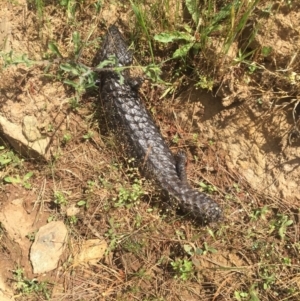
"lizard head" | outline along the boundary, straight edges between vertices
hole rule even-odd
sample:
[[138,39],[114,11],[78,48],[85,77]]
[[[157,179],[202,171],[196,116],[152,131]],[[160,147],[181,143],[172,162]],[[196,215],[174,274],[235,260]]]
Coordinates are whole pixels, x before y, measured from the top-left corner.
[[125,41],[123,36],[115,25],[111,25],[108,29],[107,33],[102,46],[101,61],[109,60],[111,57],[115,57],[116,61],[116,66],[119,67],[126,66],[130,66],[132,63],[132,53],[128,48],[128,46]]

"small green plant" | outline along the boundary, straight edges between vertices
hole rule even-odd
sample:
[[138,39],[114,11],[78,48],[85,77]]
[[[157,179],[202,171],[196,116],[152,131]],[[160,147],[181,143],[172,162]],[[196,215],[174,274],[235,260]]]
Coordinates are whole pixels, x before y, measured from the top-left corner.
[[172,138],[173,143],[178,144],[178,143],[180,139],[180,138],[178,134],[179,133],[176,133],[173,138],[173,140]]
[[211,193],[216,192],[217,190],[215,186],[208,184],[203,183],[205,182],[200,182],[199,185],[202,189],[204,192]]
[[262,272],[260,272],[260,278],[261,278],[263,282],[263,286],[264,290],[270,289],[271,285],[275,283],[276,279],[276,277],[275,273],[271,272],[266,268],[263,268]]
[[241,190],[238,183],[234,183],[233,186],[234,190],[235,188],[236,193],[240,193]]
[[[73,110],[76,110],[79,106],[82,94],[89,88],[96,88],[95,84],[97,76],[93,69],[78,62],[81,52],[82,48],[85,44],[81,39],[79,32],[74,31],[72,35],[72,40],[74,53],[74,57],[73,61],[60,63],[59,66],[61,72],[64,79],[63,83],[75,89],[75,96],[69,100],[70,105]],[[51,52],[58,57],[59,57],[59,61],[63,61],[63,57],[59,50],[57,46],[54,42],[49,42],[48,47]],[[62,0],[61,2],[66,6],[75,8],[76,2],[72,0]],[[106,62],[102,62],[103,65]],[[99,66],[96,67],[99,68]]]
[[152,45],[150,36],[149,29],[147,14],[145,10],[141,4],[137,1],[135,2],[131,0],[130,2],[131,4],[132,9],[135,15],[137,22],[137,26],[141,29],[145,36],[146,36],[150,53],[152,61],[153,63],[154,59],[153,47]]
[[258,299],[258,294],[256,289],[256,285],[251,285],[251,287],[249,289],[248,293],[244,291],[236,291],[234,292],[234,296],[235,300],[240,301],[260,301],[259,297]]
[[292,261],[291,260],[291,259],[287,257],[283,257],[282,260],[283,263],[288,266],[291,266]]
[[88,202],[85,200],[79,200],[81,201],[77,202],[77,206],[80,207],[84,207],[86,209],[90,208],[89,207]]
[[269,56],[272,52],[273,51],[272,47],[263,46],[261,50],[262,55],[265,57]]
[[54,215],[50,215],[47,220],[48,223],[52,221],[56,221],[58,219],[56,214],[52,214]]
[[[207,5],[203,5],[203,10],[201,11],[200,0],[184,0],[186,7],[192,18],[193,24],[195,28],[185,24],[183,26],[185,31],[173,31],[161,33],[154,36],[154,40],[155,40],[161,43],[179,42],[179,46],[172,56],[173,59],[186,57],[191,50],[197,52],[204,47],[209,39],[209,37],[213,32],[222,30],[227,33],[224,43],[224,51],[227,52],[230,46],[238,35],[244,28],[248,19],[249,15],[255,7],[258,1],[258,0],[247,3],[246,2],[241,4],[239,0],[232,1],[228,4],[223,6],[217,13],[214,7],[214,4],[209,2]],[[244,13],[240,13],[243,9]],[[234,23],[238,23],[236,27]],[[224,21],[229,20],[229,23]]]
[[115,203],[114,206],[117,207],[121,207],[125,206],[129,208],[144,194],[144,192],[142,188],[142,181],[138,179],[134,179],[134,183],[132,185],[129,189],[126,187],[122,186],[119,188],[118,197],[114,199]]
[[178,278],[185,281],[189,280],[193,276],[194,272],[194,269],[193,262],[189,260],[185,259],[181,260],[182,259],[178,259],[176,260],[171,262],[171,265],[173,269],[176,273],[175,278]]
[[55,129],[53,124],[49,124],[47,127],[47,132],[54,132]]
[[26,236],[29,240],[30,241],[32,242],[36,239],[35,238],[37,231],[33,231],[35,232],[32,232],[26,235]]
[[196,88],[206,89],[210,91],[212,91],[214,83],[214,80],[209,78],[206,76],[204,76],[198,75],[198,81],[195,85]]
[[96,182],[91,180],[88,180],[87,183],[87,187],[88,187],[85,191],[85,193],[89,193],[93,192],[94,187],[96,186]]
[[24,188],[29,189],[31,189],[31,182],[30,184],[29,179],[33,176],[33,172],[27,172],[29,173],[25,174],[23,178],[19,178],[21,177],[19,175],[13,176],[8,176],[4,178],[4,180],[6,183],[17,184],[21,184]]
[[140,242],[137,242],[129,238],[125,240],[124,244],[121,245],[128,251],[133,254],[139,255],[142,251],[144,246],[144,244]]
[[63,206],[67,205],[68,202],[67,199],[66,195],[70,194],[65,192],[59,191],[55,191],[54,194],[54,203],[58,205],[59,206]]
[[40,22],[42,21],[44,13],[44,1],[46,0],[28,0],[28,2],[32,5],[34,5],[35,9],[36,9],[38,18]]
[[63,145],[65,145],[69,142],[71,141],[72,137],[70,133],[67,133],[63,135],[63,137],[62,141]]
[[194,250],[194,246],[193,248],[190,244],[185,244],[184,243],[183,248],[187,254],[191,256],[195,254]]
[[[12,157],[10,156],[9,152],[4,152],[6,151],[2,152],[1,151],[0,158],[0,167],[2,168],[7,165],[12,161]],[[5,149],[3,145],[2,147],[1,145],[0,150],[4,150]]]
[[293,224],[293,220],[289,219],[290,218],[286,215],[282,214],[278,214],[277,217],[277,219],[272,222],[270,227],[270,231],[268,232],[272,233],[275,230],[279,231],[278,232],[279,237],[280,235],[281,240],[284,240],[286,234],[287,228]]
[[6,68],[13,65],[24,64],[28,67],[30,67],[36,64],[36,62],[32,60],[30,60],[26,54],[15,54],[11,49],[11,51],[7,53],[7,52],[0,51],[0,58],[2,58],[3,63],[2,68]]
[[120,237],[117,234],[117,230],[120,226],[120,224],[114,222],[116,221],[112,218],[110,218],[108,222],[109,222],[110,229],[106,232],[104,236],[108,238],[110,242],[109,245],[109,246],[106,251],[106,255],[107,254],[112,251],[116,248],[119,242]]
[[[145,75],[146,76],[153,82],[157,83],[163,83],[166,85],[171,85],[171,84],[164,82],[160,77],[160,76],[162,72],[161,67],[153,63],[151,64],[146,65],[148,66],[144,66],[140,67]],[[162,95],[161,99],[163,97]]]
[[270,211],[268,207],[269,206],[264,206],[263,208],[259,208],[254,210],[253,211],[250,215],[252,221],[257,220],[260,218],[264,220],[266,219],[266,216]]
[[67,20],[73,22],[75,19],[76,8],[78,4],[76,0],[60,0],[59,2],[61,6],[63,6],[66,10]]
[[94,3],[95,11],[96,9],[96,13],[97,15],[100,11],[102,7],[102,2],[104,1],[100,0],[98,0]]
[[238,64],[243,63],[247,65],[251,65],[253,63],[249,60],[246,59],[252,56],[251,55],[254,53],[254,50],[250,52],[246,53],[242,53],[242,51],[243,50],[239,49],[237,57],[234,60],[235,64]]
[[51,299],[50,298],[50,294],[49,287],[48,289],[49,284],[47,281],[39,282],[35,279],[27,279],[24,274],[24,270],[22,268],[18,268],[15,270],[13,270],[13,276],[16,283],[17,290],[23,294],[24,294],[28,295],[33,293],[37,294],[41,297],[45,298],[47,300]]
[[175,59],[179,58],[186,57],[191,49],[194,48],[195,50],[199,50],[200,46],[200,45],[196,40],[195,35],[194,37],[191,33],[192,29],[188,26],[186,24],[185,28],[186,32],[181,32],[177,31],[171,32],[165,32],[158,34],[154,36],[154,40],[161,43],[169,43],[177,41],[183,41],[186,43],[180,46],[179,46],[177,50],[173,53],[172,58]]
[[69,224],[72,225],[76,225],[78,221],[78,218],[74,215],[70,216],[69,215],[68,219],[67,219]]
[[69,99],[69,104],[71,108],[73,111],[77,111],[80,106],[80,99],[77,97],[73,97]]
[[95,75],[92,69],[86,66],[81,65],[76,63],[65,63],[60,65],[60,69],[67,73],[68,74],[72,77],[80,78],[77,80],[71,80],[67,79],[63,82],[68,85],[73,87],[79,98],[88,88],[95,87]]
[[235,291],[234,294],[234,298],[238,301],[246,300],[248,298],[249,294],[247,292],[239,291]]
[[143,216],[139,214],[136,214],[134,221],[134,225],[136,229],[140,228],[143,220]]
[[197,254],[200,254],[205,255],[209,253],[217,253],[217,250],[214,248],[210,246],[209,246],[205,241],[202,249],[197,249]]
[[89,180],[88,179],[86,187],[84,189],[84,199],[81,200],[77,202],[77,206],[80,207],[84,207],[82,208],[88,209],[89,207],[89,201],[91,197],[93,194],[94,189],[96,185],[96,182]]
[[88,133],[84,135],[83,134],[83,139],[87,141],[91,139],[93,137],[94,133],[92,131],[88,131]]
[[0,146],[0,169],[2,169],[7,166],[9,165],[13,167],[22,167],[23,160],[21,159],[15,154],[11,151],[7,150],[4,146]]

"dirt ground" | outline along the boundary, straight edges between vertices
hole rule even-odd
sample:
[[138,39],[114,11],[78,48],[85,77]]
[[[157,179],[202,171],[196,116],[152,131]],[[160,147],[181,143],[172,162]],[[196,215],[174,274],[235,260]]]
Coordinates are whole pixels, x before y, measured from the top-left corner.
[[[251,298],[239,300],[298,300],[300,287],[299,250],[287,249],[299,240],[300,176],[300,144],[297,135],[297,123],[299,119],[300,66],[293,68],[295,61],[299,61],[300,38],[300,9],[290,9],[286,6],[279,7],[275,16],[261,23],[270,30],[260,30],[248,48],[272,47],[272,54],[266,59],[261,59],[258,75],[240,76],[246,72],[238,64],[227,70],[213,90],[209,92],[190,86],[177,95],[161,100],[151,92],[150,82],[143,90],[143,97],[173,151],[183,148],[189,153],[188,176],[193,186],[199,187],[199,178],[218,189],[217,199],[225,214],[225,220],[219,225],[201,229],[189,222],[161,218],[156,207],[152,208],[149,201],[155,192],[149,183],[145,182],[145,199],[128,208],[123,206],[112,212],[106,210],[109,202],[118,195],[118,187],[131,184],[127,169],[120,170],[118,156],[108,137],[103,136],[97,118],[97,93],[88,93],[82,97],[80,106],[71,110],[69,103],[75,92],[58,77],[45,76],[45,64],[40,62],[49,58],[48,41],[55,40],[63,56],[68,57],[72,54],[70,37],[73,27],[66,22],[66,16],[52,5],[44,7],[48,19],[41,25],[35,11],[24,0],[17,3],[5,0],[0,9],[0,43],[2,51],[23,54],[40,63],[32,66],[11,65],[0,73],[0,114],[13,123],[21,126],[25,116],[35,116],[38,121],[38,129],[42,136],[51,138],[47,161],[25,160],[19,167],[20,176],[32,170],[31,190],[19,184],[1,184],[0,199],[0,290],[5,298],[27,298],[17,292],[13,271],[22,266],[27,278],[51,282],[52,300],[174,300],[236,300],[235,292],[255,284],[255,273],[263,274],[259,267],[271,247],[276,254],[276,248],[284,244],[279,238],[271,235],[272,231],[260,235],[254,229],[268,228],[271,217],[252,222],[249,217],[254,210],[267,206],[274,216],[287,214],[293,222],[285,249],[286,257],[292,258],[292,267],[282,268],[282,276],[274,286],[282,288],[281,295],[260,294],[260,299]],[[50,218],[64,221],[68,207],[83,199],[88,200],[98,229],[110,246],[117,241],[118,246],[104,260],[90,268],[86,266],[74,271],[68,261],[73,246],[85,237],[93,236],[80,220],[77,225],[69,223],[70,241],[69,253],[63,257],[57,270],[39,276],[34,275],[28,258],[31,242],[26,236],[35,231]],[[168,275],[169,266],[165,259],[181,255],[180,245],[202,246],[204,242],[218,250],[204,256],[196,255],[192,258],[199,281],[181,282]],[[102,36],[104,31],[94,28],[88,31],[89,24],[96,24],[100,19],[103,25],[117,22],[121,26],[131,18],[130,13],[120,13],[125,10],[108,1],[97,17],[82,9],[80,20],[83,38]],[[268,242],[256,255],[246,238],[252,228],[258,240]],[[53,207],[54,191],[60,191],[68,198],[68,206]],[[88,66],[96,52],[94,47],[82,51],[82,59]],[[9,169],[1,169],[1,178],[16,172]],[[285,290],[288,282],[296,289],[289,296]],[[57,66],[50,66],[48,73],[56,74]],[[209,229],[217,233],[218,240],[209,235]],[[225,269],[229,267],[243,267],[238,273],[233,269]],[[124,236],[138,249],[133,251]],[[42,300],[44,298],[30,295],[31,300]],[[281,79],[277,75],[278,70],[285,74]],[[145,271],[139,281],[134,277]],[[86,183],[95,183],[93,188]],[[174,142],[175,135],[180,141]]]

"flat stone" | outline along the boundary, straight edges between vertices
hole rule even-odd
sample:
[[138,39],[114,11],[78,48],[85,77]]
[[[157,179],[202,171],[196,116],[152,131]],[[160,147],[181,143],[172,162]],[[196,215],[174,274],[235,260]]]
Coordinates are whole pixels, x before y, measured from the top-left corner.
[[38,123],[38,122],[35,116],[24,116],[23,121],[22,127],[22,131],[24,135],[27,139],[28,141],[33,142],[40,139],[41,137],[41,135],[37,127]]
[[49,155],[47,152],[48,146],[50,141],[49,137],[44,138],[31,142],[24,136],[23,132],[22,127],[7,120],[4,116],[0,115],[0,130],[11,145],[15,150],[21,154],[26,157],[32,158],[36,158],[46,160],[48,159]]
[[40,228],[36,235],[34,243],[32,245],[30,252],[30,258],[33,268],[33,272],[37,274],[44,273],[55,269],[58,265],[59,260],[65,248],[67,236],[67,229],[63,222],[59,221],[54,221],[56,222],[51,222],[44,226]]
[[96,239],[89,239],[91,240],[84,241],[77,252],[77,253],[74,257],[74,266],[77,266],[81,264],[87,264],[85,263],[95,264],[103,257],[108,246],[106,241],[103,239],[104,240]]

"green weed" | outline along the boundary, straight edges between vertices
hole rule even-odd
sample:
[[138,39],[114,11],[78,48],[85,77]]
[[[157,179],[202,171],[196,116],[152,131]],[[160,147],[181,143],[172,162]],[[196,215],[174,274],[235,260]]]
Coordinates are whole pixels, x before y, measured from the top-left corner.
[[64,206],[68,204],[67,196],[70,194],[68,192],[56,191],[54,193],[54,203],[59,206]]
[[173,143],[178,144],[180,139],[179,135],[178,134],[177,132],[173,137],[172,141]]
[[116,248],[119,243],[121,236],[117,234],[117,229],[120,228],[120,224],[116,223],[114,219],[115,218],[110,218],[108,222],[110,227],[104,236],[108,238],[109,242],[109,246],[106,251],[106,255],[107,254],[111,252]]
[[171,265],[176,274],[175,277],[185,281],[191,279],[194,273],[194,269],[193,262],[189,260],[185,259],[178,259],[176,260],[171,262]]
[[49,216],[47,220],[48,223],[52,221],[57,221],[58,219],[58,215],[57,214],[53,214]]
[[153,63],[154,61],[154,56],[152,44],[150,35],[149,30],[149,25],[148,18],[147,14],[142,5],[136,2],[130,1],[132,9],[135,15],[137,21],[138,27],[139,28],[142,30],[147,39],[149,49],[152,61]]
[[32,232],[26,235],[26,236],[29,240],[29,241],[33,242],[35,239],[35,238],[37,231],[33,232]]
[[7,53],[7,52],[0,51],[0,58],[2,58],[2,68],[4,69],[14,65],[24,64],[27,66],[25,67],[30,67],[36,64],[37,64],[37,62],[28,58],[27,54],[15,54],[12,50]]
[[88,131],[88,133],[84,135],[83,134],[83,138],[85,141],[89,141],[93,136],[95,134],[91,131]]
[[206,89],[207,90],[212,91],[214,84],[214,80],[198,73],[197,78],[198,76],[198,81],[195,85],[196,88]]
[[68,220],[68,224],[71,225],[76,225],[78,221],[78,218],[75,216],[69,216],[67,222]]
[[30,279],[26,278],[24,274],[24,270],[21,268],[19,268],[13,271],[14,280],[17,282],[16,283],[17,290],[23,294],[28,295],[34,293],[41,297],[45,298],[47,300],[51,299],[50,298],[49,284],[47,281],[39,282],[35,279]]
[[88,202],[84,200],[79,200],[81,201],[77,202],[77,206],[80,207],[85,207],[83,208],[88,209],[89,205],[88,207]]
[[270,230],[269,232],[271,233],[275,230],[279,231],[278,232],[278,234],[282,241],[283,240],[284,240],[287,230],[287,228],[293,224],[293,220],[289,219],[290,218],[286,215],[282,214],[277,214],[277,218],[274,220],[273,221],[270,226]]
[[256,285],[252,285],[249,289],[249,291],[248,292],[242,291],[236,291],[234,292],[234,296],[235,300],[240,301],[260,301],[259,297],[258,299],[258,294],[256,289]]
[[77,6],[82,0],[77,1],[75,0],[60,0],[60,5],[62,6],[66,9],[66,13],[68,22],[73,22],[75,19],[75,15]]
[[121,186],[118,190],[118,197],[114,199],[115,203],[114,204],[115,207],[121,207],[125,206],[126,208],[130,208],[144,193],[143,189],[142,188],[142,181],[138,179],[134,179],[134,183],[132,184],[130,188],[124,187],[126,186]]
[[270,286],[274,284],[276,280],[276,276],[275,271],[271,271],[267,268],[263,268],[261,272],[260,270],[260,277],[263,283],[263,289],[266,290],[271,288],[272,287]]
[[68,74],[72,77],[75,77],[79,79],[73,80],[66,79],[65,78],[64,83],[74,88],[79,97],[89,88],[96,87],[95,84],[95,75],[92,69],[82,65],[74,63],[64,63],[60,65],[61,70]]
[[102,2],[104,1],[100,0],[97,0],[94,4],[95,10],[97,15],[98,14],[99,14],[100,11],[102,7]]
[[211,194],[212,193],[216,192],[217,190],[215,186],[208,184],[203,183],[205,182],[200,182],[199,185],[202,189],[203,191]]
[[19,168],[21,168],[24,160],[19,158],[13,151],[10,151],[3,146],[0,146],[0,170],[3,169],[8,166]]
[[209,253],[217,253],[217,250],[214,248],[210,246],[205,242],[204,243],[203,248],[198,250],[198,254],[202,254],[205,255]]
[[245,300],[248,299],[249,294],[247,292],[239,291],[235,291],[234,294],[234,298],[239,301]]
[[71,140],[72,139],[72,135],[69,133],[67,133],[63,135],[62,144],[64,145],[68,144]]
[[153,39],[161,43],[171,43],[178,42],[179,46],[172,56],[173,59],[186,57],[192,49],[195,52],[197,52],[205,47],[211,34],[217,31],[221,31],[226,32],[226,37],[224,43],[224,52],[227,53],[234,40],[236,40],[239,34],[245,27],[250,14],[257,4],[259,0],[253,1],[240,1],[236,0],[223,6],[216,13],[215,6],[215,1],[210,0],[201,5],[199,0],[186,0],[185,3],[187,9],[191,17],[192,25],[186,24],[183,25],[184,31],[172,31],[156,34]]
[[29,179],[33,176],[33,172],[29,172],[22,177],[22,178],[18,175],[12,176],[8,176],[4,177],[4,181],[7,183],[16,184],[21,184],[24,188],[29,189],[31,189],[31,182],[30,184]]
[[124,249],[125,249],[129,252],[136,255],[142,254],[141,253],[144,247],[144,245],[143,243],[134,241],[130,239],[127,239],[123,244]]
[[264,206],[263,208],[259,208],[254,210],[253,211],[250,215],[252,221],[260,219],[260,218],[264,220],[266,219],[266,216],[270,211],[268,207],[269,206]]

